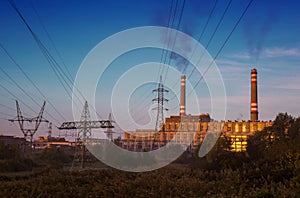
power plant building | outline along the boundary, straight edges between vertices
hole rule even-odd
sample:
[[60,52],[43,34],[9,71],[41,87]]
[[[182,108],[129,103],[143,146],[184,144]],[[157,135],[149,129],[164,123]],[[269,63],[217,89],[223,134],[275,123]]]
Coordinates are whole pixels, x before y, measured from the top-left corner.
[[203,141],[208,132],[221,132],[221,136],[229,138],[231,141],[230,150],[236,152],[245,151],[247,146],[247,141],[249,137],[257,132],[262,130],[266,127],[272,126],[273,122],[271,121],[258,121],[257,90],[257,73],[256,69],[251,69],[251,93],[250,116],[250,120],[246,121],[215,121],[210,118],[209,114],[193,115],[186,115],[185,92],[185,76],[181,77],[180,111],[178,116],[171,116],[165,119],[163,126],[159,132],[155,132],[154,130],[139,130],[132,132],[125,132],[124,135],[123,148],[133,151],[149,151],[163,146],[171,140],[176,143],[190,146],[191,149],[196,149]]

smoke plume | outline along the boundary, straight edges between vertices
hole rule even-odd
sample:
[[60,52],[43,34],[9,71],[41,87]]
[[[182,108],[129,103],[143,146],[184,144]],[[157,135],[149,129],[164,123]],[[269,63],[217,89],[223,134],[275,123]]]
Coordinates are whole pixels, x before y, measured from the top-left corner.
[[278,11],[275,2],[271,2],[273,3],[270,5],[257,5],[251,9],[251,11],[245,21],[244,26],[244,30],[246,42],[248,49],[249,56],[252,61],[257,61],[260,57],[264,47],[264,43],[274,24],[277,22],[278,18]]

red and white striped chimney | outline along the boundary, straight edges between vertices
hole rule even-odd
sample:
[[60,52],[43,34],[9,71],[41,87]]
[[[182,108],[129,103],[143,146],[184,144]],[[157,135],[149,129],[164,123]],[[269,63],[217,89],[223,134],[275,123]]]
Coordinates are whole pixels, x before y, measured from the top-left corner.
[[251,72],[251,103],[250,112],[251,116],[250,116],[251,121],[257,121],[258,119],[258,107],[257,90],[257,71],[256,69],[252,69]]
[[181,75],[181,85],[180,100],[180,116],[185,115],[186,115],[186,96],[185,91],[186,83],[185,85],[186,81],[186,78],[184,74],[182,77]]

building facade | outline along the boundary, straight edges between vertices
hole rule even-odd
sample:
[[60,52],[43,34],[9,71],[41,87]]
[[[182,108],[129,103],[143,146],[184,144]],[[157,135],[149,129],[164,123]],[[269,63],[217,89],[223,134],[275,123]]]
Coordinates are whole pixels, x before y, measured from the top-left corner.
[[16,137],[14,136],[0,135],[0,142],[3,142],[5,146],[10,147],[8,148],[16,147],[20,149],[24,149],[26,146],[27,145],[28,145],[25,139],[26,138]]
[[209,114],[204,114],[197,116],[192,115],[180,116],[172,116],[166,119],[164,126],[164,131],[155,132],[154,130],[139,130],[132,132],[125,132],[124,135],[123,148],[133,151],[149,151],[163,146],[170,141],[179,144],[189,146],[193,149],[195,149],[202,143],[208,132],[217,133],[221,133],[221,136],[229,138],[231,142],[230,150],[236,152],[245,151],[247,146],[247,139],[256,132],[262,130],[266,127],[271,126],[273,122],[271,121],[216,121],[210,120]]
[[230,150],[236,152],[245,151],[247,147],[247,141],[250,136],[257,132],[262,130],[266,127],[272,126],[273,122],[271,121],[258,121],[258,105],[257,82],[257,70],[252,68],[251,73],[250,93],[251,97],[250,102],[250,121],[215,121],[210,118],[209,114],[193,115],[186,115],[186,100],[185,89],[186,79],[184,75],[181,78],[180,111],[178,116],[173,116],[166,118],[164,123],[159,132],[155,133],[155,131],[147,130],[138,130],[134,132],[125,132],[124,135],[123,147],[126,149],[135,151],[152,150],[164,146],[167,142],[172,141],[175,143],[189,146],[194,149],[198,147],[201,144],[208,133],[214,133],[229,138],[231,143]]
[[64,139],[66,138],[56,137],[40,136],[35,140],[34,141],[32,147],[35,149],[39,150],[40,149],[44,149],[54,147],[74,147],[76,143],[67,141]]

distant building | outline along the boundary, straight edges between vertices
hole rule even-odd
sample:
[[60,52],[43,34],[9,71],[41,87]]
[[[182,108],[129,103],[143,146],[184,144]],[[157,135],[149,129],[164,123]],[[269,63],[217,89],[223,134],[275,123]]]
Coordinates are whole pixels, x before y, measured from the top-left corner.
[[21,149],[25,148],[26,144],[27,146],[25,138],[23,138],[12,136],[0,135],[0,142],[3,142],[5,146],[7,146],[11,148],[13,147],[17,147],[17,148]]
[[36,149],[44,149],[54,147],[71,147],[75,146],[75,143],[73,142],[66,141],[65,138],[57,137],[39,136],[38,139],[34,140],[33,144],[33,148]]
[[181,77],[180,111],[178,116],[172,116],[165,119],[165,123],[161,127],[159,132],[155,133],[155,131],[149,130],[138,130],[134,132],[124,132],[124,136],[123,147],[126,149],[136,151],[152,150],[163,146],[170,141],[180,144],[186,145],[193,149],[197,148],[202,143],[208,132],[216,133],[217,134],[221,133],[221,136],[229,138],[231,141],[230,150],[236,152],[245,151],[247,146],[247,141],[250,135],[254,135],[255,132],[263,130],[266,127],[272,126],[273,122],[271,121],[258,121],[258,114],[257,75],[257,69],[251,69],[251,89],[250,112],[250,121],[215,121],[210,118],[209,114],[193,115],[186,115],[185,76]]
[[188,146],[195,150],[203,141],[207,133],[210,132],[221,133],[221,136],[230,138],[231,142],[230,150],[236,152],[245,151],[247,146],[247,139],[257,131],[261,131],[266,127],[271,126],[273,123],[269,121],[210,121],[209,114],[203,114],[198,116],[191,115],[183,116],[171,116],[170,118],[166,118],[164,125],[164,131],[160,131],[156,133],[152,130],[138,130],[134,132],[125,132],[124,135],[123,148],[134,151],[147,151],[161,147],[171,140],[175,143]]

